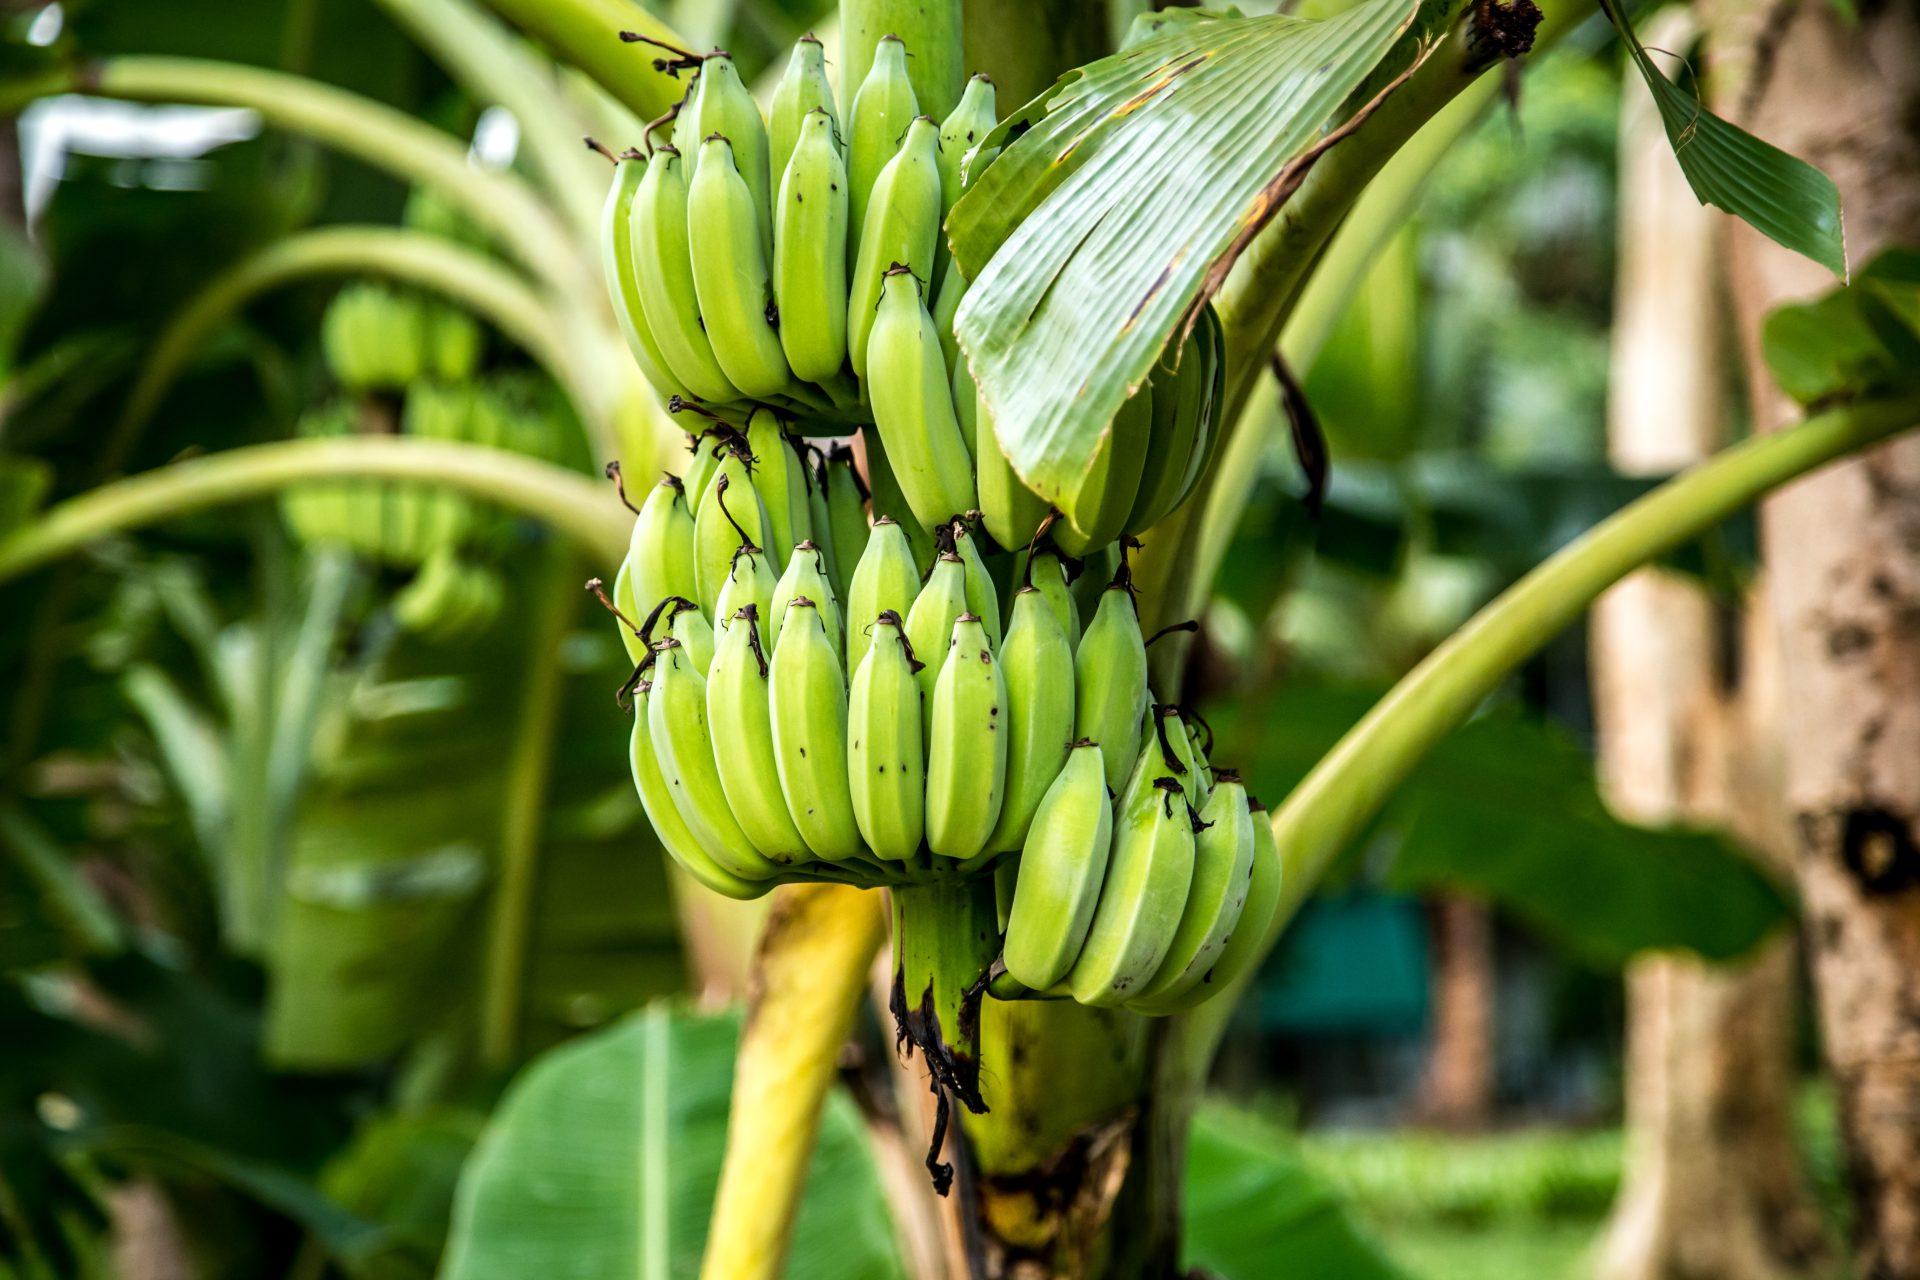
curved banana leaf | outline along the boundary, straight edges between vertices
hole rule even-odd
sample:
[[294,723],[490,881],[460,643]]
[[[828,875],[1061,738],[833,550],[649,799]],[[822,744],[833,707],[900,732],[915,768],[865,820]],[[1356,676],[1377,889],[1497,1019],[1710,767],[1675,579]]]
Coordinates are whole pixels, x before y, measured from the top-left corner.
[[1773,376],[1783,390],[1803,404],[1817,404],[1874,393],[1900,393],[1920,382],[1920,251],[1895,247],[1883,252],[1858,273],[1851,283],[1808,302],[1778,308],[1767,316],[1763,332],[1763,353]]
[[[529,1067],[501,1102],[462,1177],[442,1280],[520,1280],[543,1276],[587,1276],[599,1280],[672,1280],[698,1274],[723,1151],[738,1025],[736,1016],[690,1016],[658,1003],[613,1027],[552,1050]],[[888,1280],[903,1276],[883,1193],[854,1108],[838,1093],[825,1110],[811,1177],[796,1225],[787,1275],[794,1280]]]
[[1355,99],[1422,10],[1411,0],[1369,0],[1334,18],[1313,22],[1285,16],[1204,19],[1171,24],[1161,34],[1071,74],[996,130],[984,145],[1007,144],[954,208],[947,227],[953,250],[971,284],[955,323],[1005,452],[1028,485],[1057,505],[1071,505],[1119,408],[1143,381],[1169,338],[1191,324],[1239,249],[1284,200],[1307,157],[1330,141],[1327,131],[1359,110]]
[[1603,7],[1619,31],[1648,86],[1683,173],[1697,198],[1744,220],[1770,239],[1844,276],[1846,267],[1840,197],[1834,182],[1818,169],[1710,113],[1695,94],[1681,89],[1660,71],[1612,0],[1603,0]]

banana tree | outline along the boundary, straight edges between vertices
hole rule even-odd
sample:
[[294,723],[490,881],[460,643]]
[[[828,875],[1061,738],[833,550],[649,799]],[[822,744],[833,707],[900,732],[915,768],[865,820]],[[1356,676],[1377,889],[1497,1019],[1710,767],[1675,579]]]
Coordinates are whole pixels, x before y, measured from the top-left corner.
[[[1192,498],[1148,530],[1133,573],[1148,630],[1192,616],[1203,602],[1251,489],[1254,460],[1276,418],[1261,381],[1273,350],[1307,356],[1405,208],[1422,172],[1486,103],[1502,66],[1531,56],[1580,16],[1570,6],[1366,2],[1319,21],[1181,11],[1144,18],[1127,49],[1077,70],[1003,122],[990,140],[1004,150],[971,184],[946,224],[947,250],[974,283],[953,321],[1009,467],[1048,502],[1070,507],[1090,484],[1086,462],[1166,345],[1219,314],[1224,428]],[[494,235],[510,268],[383,233],[336,233],[242,270],[188,312],[141,382],[135,406],[155,400],[206,318],[285,278],[318,271],[381,271],[445,293],[519,338],[573,396],[600,452],[650,457],[662,441],[597,280],[590,205],[552,119],[564,84],[577,108],[635,139],[681,100],[686,42],[621,0],[490,0],[490,7],[597,88],[551,73],[482,13],[456,0],[390,0],[389,6],[476,91],[547,131],[539,194],[515,176],[473,170],[449,140],[321,84],[182,60],[126,58],[50,70],[0,91],[0,108],[69,88],[136,99],[235,104],[440,191]],[[950,1202],[965,1265],[976,1274],[1172,1275],[1180,1261],[1178,1180],[1196,1101],[1237,992],[1228,990],[1192,1012],[1157,1020],[1052,1001],[986,999],[979,1007],[980,1103],[947,1137],[960,1191]],[[1258,933],[1268,947],[1332,862],[1433,746],[1608,585],[1803,473],[1920,422],[1920,402],[1905,393],[1832,401],[1793,429],[1735,446],[1620,512],[1532,572],[1435,651],[1325,757],[1270,817],[1284,875],[1277,905]],[[798,889],[760,957],[762,996],[743,1034],[704,1271],[715,1278],[780,1274],[835,1058],[828,1050],[850,1023],[878,932],[873,904],[853,886]],[[430,478],[536,515],[610,568],[626,547],[626,522],[608,494],[575,475],[464,445],[360,439],[263,445],[116,482],[57,506],[0,539],[0,579],[39,568],[105,534],[324,477]],[[1706,113],[1635,50],[1698,194],[1829,267],[1841,268],[1837,199],[1823,178]],[[987,65],[1073,44],[1053,8],[844,0],[845,77],[859,77],[879,32],[904,38],[929,101],[954,101],[968,53]],[[1184,642],[1177,632],[1153,651],[1160,681],[1176,687]],[[636,1274],[670,1274],[662,1247],[635,1249]],[[845,946],[800,945],[793,916]]]

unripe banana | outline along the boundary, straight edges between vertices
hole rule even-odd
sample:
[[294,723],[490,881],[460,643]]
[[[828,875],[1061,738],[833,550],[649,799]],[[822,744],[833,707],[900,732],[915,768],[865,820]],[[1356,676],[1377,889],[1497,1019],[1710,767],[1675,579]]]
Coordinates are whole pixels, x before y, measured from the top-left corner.
[[855,91],[848,114],[848,151],[850,254],[857,251],[863,231],[870,194],[882,169],[891,160],[919,110],[907,68],[907,50],[897,36],[887,35],[878,42],[870,69]]
[[770,519],[748,475],[744,449],[728,450],[695,515],[694,564],[698,601],[709,610],[716,606],[719,592],[732,566],[735,550],[742,545],[764,547]]
[[642,374],[662,398],[691,393],[672,373],[646,319],[633,254],[632,207],[643,182],[647,161],[636,151],[620,157],[604,208],[600,229],[600,250],[605,281],[616,318],[631,353]]
[[950,526],[955,553],[961,557],[966,575],[967,609],[980,617],[990,644],[998,651],[1003,632],[997,586],[983,559],[979,545],[965,519],[957,519]]
[[735,819],[721,783],[708,724],[705,679],[681,650],[679,643],[669,637],[657,646],[647,712],[650,737],[670,796],[697,843],[723,870],[747,880],[771,877],[778,869],[753,846]]
[[[1117,793],[1126,787],[1128,775],[1139,755],[1141,726],[1148,702],[1146,654],[1129,585],[1118,580],[1104,591],[1094,618],[1081,639],[1075,653],[1075,736],[1102,742],[1110,787]],[[1169,772],[1162,769],[1148,772],[1153,778]]]
[[1061,506],[1068,521],[1054,530],[1055,541],[1066,553],[1081,557],[1114,541],[1123,531],[1139,491],[1151,433],[1153,395],[1151,383],[1144,384],[1118,411],[1083,483],[1071,502]]
[[745,436],[752,459],[748,474],[769,516],[769,543],[766,548],[779,564],[786,562],[796,543],[813,535],[805,461],[775,413],[761,406],[750,412]]
[[811,112],[818,111],[825,115],[829,140],[838,128],[832,88],[827,75],[822,41],[810,33],[799,38],[772,97],[768,114],[769,172],[776,181],[785,171],[805,129],[804,123]]
[[725,449],[721,432],[710,429],[689,438],[688,449],[690,457],[683,474],[688,511],[697,513],[719,465],[719,460]]
[[[627,554],[615,585],[614,602],[630,618],[642,618],[669,596],[696,597],[698,593],[693,554],[695,523],[684,496],[682,481],[669,473],[649,491],[636,515]],[[635,654],[635,662],[644,654]]]
[[1003,715],[1007,752],[1005,795],[997,824],[986,845],[989,852],[1005,852],[1020,849],[1034,814],[1067,757],[1074,730],[1074,658],[1056,619],[1039,590],[1028,586],[1016,592],[1007,636],[999,649],[999,662],[1008,692]]
[[1019,870],[1004,942],[1003,961],[1011,977],[1032,990],[1045,990],[1065,978],[1078,958],[1099,901],[1109,859],[1113,819],[1101,747],[1084,738],[1073,743],[1064,766],[1048,788],[1035,811],[1019,861]]
[[1255,836],[1244,787],[1235,774],[1225,771],[1200,817],[1203,826],[1196,836],[1192,878],[1185,905],[1169,950],[1139,997],[1146,1002],[1179,997],[1199,984],[1221,955],[1247,901],[1254,858]]
[[847,627],[845,647],[849,664],[857,671],[867,652],[875,619],[888,611],[904,617],[913,607],[920,590],[920,576],[904,531],[891,516],[878,516],[865,549],[854,569],[848,588],[846,615]]
[[980,618],[968,611],[955,620],[948,656],[936,683],[932,707],[925,804],[927,845],[935,855],[959,860],[972,859],[985,849],[1003,804],[1008,751],[1006,722],[1007,688]]
[[702,139],[700,164],[689,187],[687,205],[692,271],[701,317],[715,357],[730,382],[748,397],[766,399],[787,390],[791,377],[779,336],[770,275],[770,251],[762,247],[758,224],[765,206],[756,211],[755,194],[735,165],[730,139],[716,133]]
[[[997,125],[996,87],[990,76],[978,72],[968,80],[959,103],[941,124],[939,132],[939,164],[941,179],[943,215],[952,208],[962,191],[963,166],[968,156]],[[966,176],[975,176],[981,166],[976,163]]]
[[1197,811],[1205,806],[1209,797],[1210,784],[1196,757],[1191,740],[1178,707],[1172,704],[1155,704],[1149,707],[1142,735],[1145,747],[1139,767],[1149,769],[1156,775],[1173,775],[1179,781],[1186,799]]
[[703,324],[694,275],[688,218],[688,188],[681,154],[669,145],[656,147],[631,208],[631,252],[644,319],[671,374],[697,398],[718,404],[743,399],[742,393],[724,374]]
[[749,604],[727,620],[707,678],[707,709],[720,781],[735,819],[756,849],[776,864],[787,864],[808,858],[807,846],[789,813],[781,787],[772,735],[769,666],[761,641],[757,609]]
[[1047,547],[1041,547],[1029,554],[1022,580],[1038,589],[1051,607],[1067,638],[1070,648],[1077,651],[1081,637],[1080,612],[1069,582],[1066,569],[1057,552]]
[[826,572],[824,555],[814,543],[807,539],[796,546],[775,589],[774,602],[782,621],[770,628],[769,643],[776,651],[787,614],[787,608],[794,599],[804,597],[813,602],[827,638],[837,658],[844,652],[844,617]]
[[1020,480],[1006,457],[992,429],[990,418],[964,362],[954,376],[954,393],[958,404],[963,397],[973,405],[977,506],[987,530],[1003,548],[1021,547],[1032,541],[1050,511],[1046,503]]
[[938,269],[938,283],[931,312],[949,373],[954,379],[954,394],[972,449],[974,411],[968,407],[968,400],[975,395],[971,376],[961,373],[963,361],[954,327],[958,310],[969,284],[949,252],[944,262]]
[[[728,54],[716,51],[703,59],[692,102],[694,136],[703,141],[717,134],[728,139],[734,165],[748,190],[764,262],[772,260],[771,179],[776,172],[770,168],[769,138],[758,107]],[[696,181],[709,153],[704,149],[689,175],[690,184]]]
[[727,897],[742,900],[757,898],[773,887],[773,881],[743,878],[721,868],[706,852],[699,837],[679,812],[653,746],[649,724],[650,682],[642,682],[636,688],[633,731],[630,737],[630,764],[636,788],[650,823],[665,850],[700,884]]
[[872,357],[867,384],[875,423],[891,464],[893,477],[922,527],[933,529],[972,507],[975,493],[971,462],[956,418],[949,384],[933,324],[921,300],[918,284],[904,267],[888,270],[869,344]]
[[676,598],[664,602],[659,621],[654,630],[654,638],[670,637],[681,646],[681,651],[703,677],[708,673],[715,650],[715,637],[711,626],[695,601],[683,598]]
[[887,516],[896,519],[908,538],[916,563],[930,569],[937,551],[933,538],[916,517],[899,486],[878,429],[870,423],[861,430],[871,497],[871,510],[874,517]]
[[1130,1006],[1140,1013],[1166,1015],[1192,1009],[1227,990],[1262,959],[1283,886],[1283,873],[1280,855],[1265,806],[1249,796],[1254,845],[1247,895],[1238,923],[1230,933],[1224,949],[1198,983],[1179,995],[1135,1002]]
[[1158,970],[1173,942],[1186,901],[1194,863],[1193,817],[1176,780],[1170,777],[1149,778],[1150,770],[1143,770],[1123,797],[1116,817],[1109,862],[1092,923],[1067,982],[1075,1001],[1094,1006],[1119,1006],[1139,993]]
[[932,726],[931,712],[938,678],[948,657],[955,624],[967,612],[964,564],[955,553],[945,552],[939,556],[931,573],[913,601],[906,618],[906,634],[923,665],[918,674],[923,694],[923,706],[929,711],[924,723],[929,736]]
[[1185,495],[1185,483],[1205,409],[1211,372],[1201,348],[1204,341],[1198,331],[1177,352],[1177,369],[1172,352],[1164,353],[1152,371],[1153,398],[1147,450],[1139,490],[1125,525],[1125,532],[1137,534],[1157,523],[1178,506]]
[[789,603],[770,665],[770,705],[778,778],[792,819],[813,854],[828,861],[845,861],[859,856],[864,846],[853,815],[848,775],[847,691],[840,664],[813,600],[801,596]]
[[838,376],[847,360],[848,236],[848,177],[833,135],[835,120],[823,108],[806,115],[789,162],[782,172],[775,215],[773,287],[780,320],[780,343],[795,376],[818,384]]
[[[741,611],[751,605],[756,619],[770,618],[777,590],[777,581],[765,551],[757,546],[743,545],[736,548],[728,573],[717,595],[714,610],[724,632]],[[761,626],[763,648],[770,651],[772,643]]]
[[888,162],[873,185],[862,228],[847,303],[847,339],[850,362],[856,376],[864,378],[868,373],[867,344],[874,326],[884,276],[896,265],[907,266],[917,281],[932,286],[941,223],[938,125],[923,115],[913,120],[897,153]]
[[852,450],[843,443],[833,447],[821,472],[833,552],[831,559],[836,589],[841,599],[847,599],[854,569],[863,557],[870,538],[870,529],[866,507],[867,495],[854,463]]
[[924,835],[926,777],[923,756],[923,712],[920,687],[915,675],[919,664],[910,649],[899,613],[887,609],[871,624],[872,640],[855,673],[849,693],[847,769],[855,821],[869,848],[881,859],[903,861],[917,854]]

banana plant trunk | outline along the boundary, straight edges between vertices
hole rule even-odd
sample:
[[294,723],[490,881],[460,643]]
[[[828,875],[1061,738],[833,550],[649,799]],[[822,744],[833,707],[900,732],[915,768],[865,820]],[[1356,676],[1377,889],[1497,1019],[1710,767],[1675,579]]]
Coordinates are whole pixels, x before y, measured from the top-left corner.
[[[1785,676],[1786,782],[1824,1049],[1835,1086],[1852,1195],[1855,1274],[1866,1280],[1920,1275],[1920,1003],[1914,991],[1920,964],[1920,620],[1920,441],[1908,439],[1880,447],[1772,498],[1763,506],[1762,531]],[[1818,5],[1784,8],[1754,0],[1717,0],[1706,10],[1716,97],[1736,123],[1822,168],[1837,184],[1845,206],[1848,257],[1858,267],[1885,246],[1920,244],[1920,15],[1911,4],[1873,4],[1848,17]],[[1757,430],[1777,430],[1796,416],[1759,357],[1761,320],[1775,306],[1823,290],[1823,272],[1735,226],[1729,260]]]

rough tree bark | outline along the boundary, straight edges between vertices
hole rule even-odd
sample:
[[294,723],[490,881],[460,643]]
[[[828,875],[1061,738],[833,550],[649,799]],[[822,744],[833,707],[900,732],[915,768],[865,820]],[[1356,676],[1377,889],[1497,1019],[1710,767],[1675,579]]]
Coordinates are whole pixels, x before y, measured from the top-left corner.
[[[1672,954],[1643,958],[1628,970],[1626,1175],[1596,1261],[1599,1280],[1766,1280],[1817,1273],[1828,1261],[1817,1214],[1807,1194],[1791,1125],[1792,941],[1780,937],[1745,964],[1716,966]],[[1687,820],[1731,825],[1766,862],[1787,873],[1786,816],[1778,803],[1777,680],[1763,608],[1745,607],[1746,660],[1737,671],[1723,670],[1720,613],[1705,591],[1675,574],[1651,569],[1629,578],[1597,604],[1590,633],[1602,780],[1612,807],[1630,819],[1652,823]],[[1720,216],[1700,207],[1685,183],[1644,86],[1630,77],[1622,109],[1620,255],[1609,410],[1609,452],[1616,467],[1631,474],[1665,474],[1700,460],[1721,444],[1723,303],[1718,289]],[[1694,38],[1691,15],[1671,10],[1643,30],[1649,46],[1681,50]]]
[[1432,1022],[1428,1054],[1414,1116],[1423,1124],[1456,1131],[1483,1129],[1491,1117],[1495,1077],[1493,1053],[1496,987],[1492,912],[1482,903],[1455,895],[1434,899],[1427,914],[1432,928]]
[[[1920,442],[1909,438],[1823,472],[1766,502],[1762,528],[1782,660],[1788,804],[1825,1051],[1836,1089],[1853,1203],[1855,1268],[1862,1280],[1920,1276],[1920,859]],[[1709,9],[1715,93],[1724,111],[1762,137],[1821,167],[1837,182],[1845,204],[1848,259],[1857,267],[1886,245],[1920,245],[1920,8],[1891,0],[1868,0],[1852,18],[1825,4],[1789,5],[1773,0],[1715,0]],[[1759,361],[1759,325],[1774,306],[1832,287],[1821,269],[1738,227],[1730,245],[1733,287],[1758,428],[1771,430],[1799,416]]]

